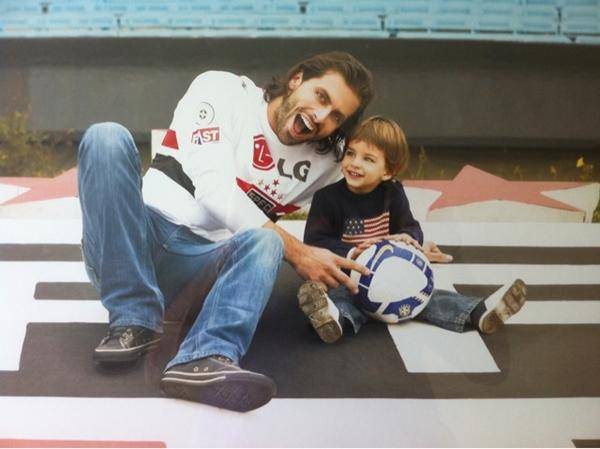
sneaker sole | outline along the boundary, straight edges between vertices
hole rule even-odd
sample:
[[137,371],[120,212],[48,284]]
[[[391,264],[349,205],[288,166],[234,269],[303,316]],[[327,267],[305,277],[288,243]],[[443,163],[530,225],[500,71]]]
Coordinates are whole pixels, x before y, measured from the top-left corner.
[[135,361],[143,355],[158,348],[161,339],[157,339],[142,345],[133,348],[125,349],[95,349],[93,355],[93,359],[95,362],[108,363],[116,363],[131,362]]
[[481,331],[485,334],[491,334],[497,332],[509,318],[518,312],[524,304],[526,299],[526,285],[521,279],[517,279],[504,294],[496,307],[482,320]]
[[247,412],[261,407],[269,402],[275,395],[277,390],[274,382],[268,377],[253,373],[242,373],[219,376],[216,372],[215,377],[203,380],[164,376],[161,381],[161,388],[167,396],[192,401],[239,412]]
[[298,297],[299,305],[304,314],[308,317],[312,326],[322,340],[327,343],[333,343],[341,338],[343,332],[338,322],[331,315],[328,311],[328,304],[327,297],[319,286],[313,283],[304,283],[301,287],[298,293]]

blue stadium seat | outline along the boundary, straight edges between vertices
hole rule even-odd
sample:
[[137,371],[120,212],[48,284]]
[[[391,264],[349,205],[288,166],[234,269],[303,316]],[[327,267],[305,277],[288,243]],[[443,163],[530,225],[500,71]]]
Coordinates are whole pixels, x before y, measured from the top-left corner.
[[214,2],[216,10],[221,13],[226,14],[261,14],[266,13],[271,6],[271,2],[265,2],[249,0],[219,0]]
[[160,13],[142,13],[139,12],[135,13],[129,13],[122,16],[121,21],[122,28],[136,29],[155,28],[166,28],[170,27],[171,16]]
[[352,12],[351,2],[335,0],[311,0],[307,6],[307,14],[337,14],[342,15],[347,14]]
[[430,18],[429,14],[411,13],[407,13],[405,14],[392,14],[387,17],[385,22],[387,31],[424,31],[430,29]]
[[0,12],[3,16],[7,14],[14,14],[18,15],[23,14],[38,14],[42,12],[40,1],[22,0],[24,1],[6,0],[0,0]]
[[210,18],[203,14],[172,14],[171,17],[171,28],[207,28],[211,26],[212,22]]
[[375,1],[377,0],[369,1],[362,0],[360,1],[349,2],[351,5],[351,12],[356,15],[361,14],[368,15],[374,17],[387,14],[388,10],[388,6],[389,2],[383,1]]
[[212,27],[218,29],[256,29],[258,22],[258,17],[249,15],[245,16],[233,15],[216,14],[212,16]]
[[300,7],[298,1],[294,0],[279,0],[271,3],[271,7],[267,9],[267,12],[275,15],[282,14],[290,14],[292,15],[300,13]]
[[80,24],[85,28],[89,30],[97,31],[106,30],[116,30],[117,26],[115,16],[110,14],[92,14],[80,18]]
[[600,34],[600,6],[565,6],[563,9],[563,13],[561,27],[563,32],[574,35],[595,35]]
[[398,0],[395,4],[389,8],[388,12],[391,14],[429,14],[431,10],[432,6],[432,2],[428,0]]
[[563,6],[567,7],[576,6],[595,7],[600,6],[600,0],[563,0]]
[[299,21],[299,25],[302,29],[311,30],[333,30],[342,28],[342,23],[343,17],[338,15],[330,14],[319,14],[317,15],[304,15],[300,17]]
[[301,27],[299,20],[295,16],[291,15],[277,15],[271,14],[269,15],[263,15],[258,18],[257,23],[257,28],[265,30],[284,30],[297,28]]
[[473,29],[478,32],[499,33],[512,33],[515,29],[515,20],[512,15],[500,14],[487,14],[485,15],[481,15],[473,19]]
[[353,15],[347,15],[343,17],[341,25],[345,30],[362,31],[381,31],[382,29],[381,19],[380,19],[375,16],[367,16],[360,14],[355,14]]
[[473,20],[471,16],[463,14],[446,14],[444,15],[434,15],[431,19],[431,29],[438,31],[462,31],[469,32],[473,27]]

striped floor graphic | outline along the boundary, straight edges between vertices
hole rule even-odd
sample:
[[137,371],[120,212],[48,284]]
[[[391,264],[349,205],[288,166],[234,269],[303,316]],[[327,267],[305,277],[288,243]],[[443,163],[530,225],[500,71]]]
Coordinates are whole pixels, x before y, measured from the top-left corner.
[[[300,280],[285,264],[243,366],[272,375],[278,386],[278,397],[266,407],[246,416],[187,402],[165,399],[157,385],[165,364],[175,352],[182,327],[176,316],[166,324],[166,333],[158,351],[133,366],[107,370],[95,367],[90,353],[105,332],[107,316],[85,274],[79,246],[81,224],[75,221],[0,220],[0,341],[0,410],[11,410],[11,414],[0,421],[0,446],[91,447],[116,443],[124,447],[205,446],[545,446],[592,447],[600,437],[600,384],[596,378],[600,368],[600,266],[600,225],[511,224],[509,228],[498,224],[424,223],[426,235],[455,256],[454,264],[434,266],[437,286],[474,296],[485,296],[516,276],[528,282],[528,303],[503,331],[487,337],[477,333],[453,334],[424,323],[407,323],[394,327],[369,322],[356,337],[347,336],[337,345],[323,345],[315,336],[294,303]],[[303,424],[317,417],[328,424],[315,432]],[[295,224],[288,226],[298,235],[303,230]],[[132,423],[126,427],[120,426],[124,416]],[[375,429],[400,429],[397,433]],[[493,426],[502,421],[502,430]]]

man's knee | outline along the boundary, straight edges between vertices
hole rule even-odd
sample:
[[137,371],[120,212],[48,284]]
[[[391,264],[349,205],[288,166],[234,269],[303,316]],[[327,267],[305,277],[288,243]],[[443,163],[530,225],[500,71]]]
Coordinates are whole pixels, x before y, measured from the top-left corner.
[[266,259],[274,261],[278,261],[282,259],[284,250],[283,240],[282,239],[277,232],[269,229],[259,228],[257,229],[253,229],[245,232],[254,251],[258,252],[258,254]]
[[133,138],[130,132],[122,125],[112,122],[95,123],[89,127],[84,134],[79,147],[79,158],[88,157],[91,153],[96,157],[106,157],[113,161],[119,157],[129,157],[137,152]]

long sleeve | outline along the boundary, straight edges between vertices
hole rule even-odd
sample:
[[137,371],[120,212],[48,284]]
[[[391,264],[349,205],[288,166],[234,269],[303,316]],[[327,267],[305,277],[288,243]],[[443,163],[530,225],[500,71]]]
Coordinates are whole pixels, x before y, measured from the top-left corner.
[[337,209],[334,204],[327,200],[326,196],[322,191],[318,191],[313,198],[306,224],[304,235],[304,242],[307,244],[328,249],[341,257],[345,257],[353,246],[352,244],[342,242],[341,239],[343,217],[336,217],[336,213]]
[[[176,107],[170,128],[177,133],[182,168],[191,180],[195,188],[195,199],[199,206],[204,209],[218,222],[233,233],[241,230],[260,227],[268,220],[252,201],[237,185],[235,169],[235,152],[238,151],[240,128],[247,119],[239,106],[245,92],[239,77],[225,72],[206,72],[195,79]],[[214,111],[214,118],[208,123],[200,114],[207,103]]]

